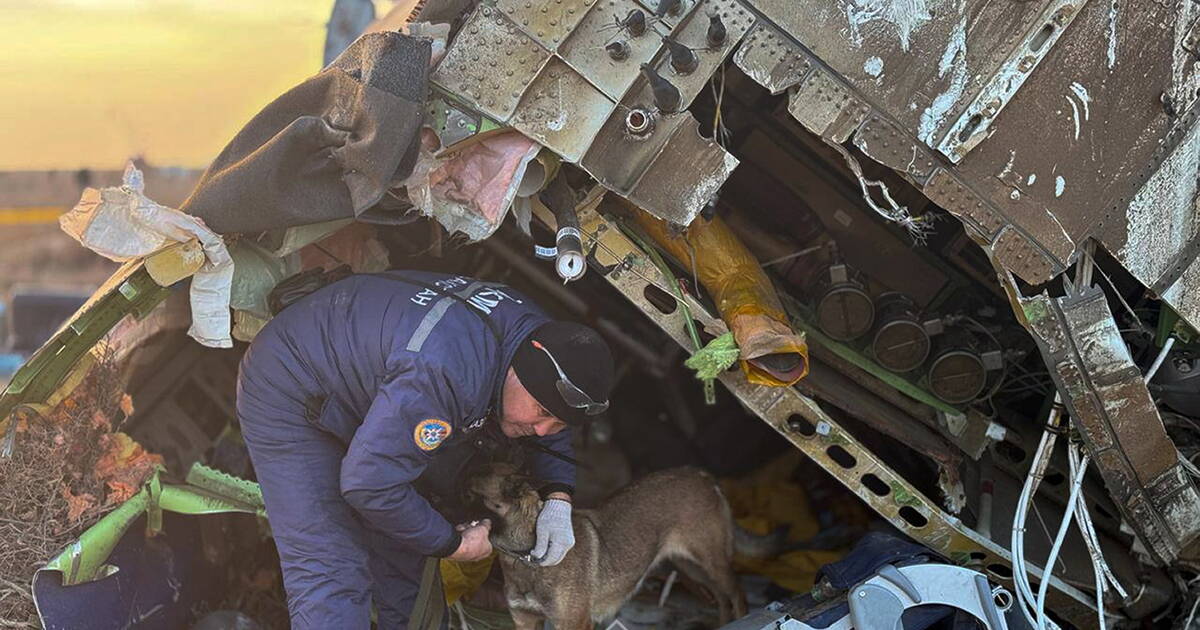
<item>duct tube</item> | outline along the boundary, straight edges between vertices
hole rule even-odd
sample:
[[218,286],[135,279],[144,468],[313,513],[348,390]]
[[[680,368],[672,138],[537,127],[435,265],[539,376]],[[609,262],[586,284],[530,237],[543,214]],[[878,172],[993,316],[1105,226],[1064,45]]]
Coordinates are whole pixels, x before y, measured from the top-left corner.
[[640,209],[632,208],[638,226],[687,269],[694,269],[697,279],[714,299],[721,317],[729,327],[740,349],[740,364],[749,381],[760,385],[789,386],[808,374],[808,349],[803,335],[793,331],[774,288],[752,253],[718,216],[708,221],[698,218],[682,233]]

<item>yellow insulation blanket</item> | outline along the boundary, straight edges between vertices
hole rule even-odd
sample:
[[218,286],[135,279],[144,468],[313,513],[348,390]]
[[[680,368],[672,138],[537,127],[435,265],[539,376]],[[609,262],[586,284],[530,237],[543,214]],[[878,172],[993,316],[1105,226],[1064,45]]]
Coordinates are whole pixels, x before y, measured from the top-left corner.
[[[801,379],[808,372],[808,349],[803,335],[793,331],[773,286],[755,257],[718,216],[709,221],[698,217],[683,233],[673,229],[669,224],[638,209],[633,209],[638,226],[687,269],[694,268],[697,278],[715,301],[720,315],[732,332],[740,350],[740,363],[748,379],[755,384],[786,387]],[[770,359],[771,355],[783,355],[792,366],[781,370],[778,363]]]

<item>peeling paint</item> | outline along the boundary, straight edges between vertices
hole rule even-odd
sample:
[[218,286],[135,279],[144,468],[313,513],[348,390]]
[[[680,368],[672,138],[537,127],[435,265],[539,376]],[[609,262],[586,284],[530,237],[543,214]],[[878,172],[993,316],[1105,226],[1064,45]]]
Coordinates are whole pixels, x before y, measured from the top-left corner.
[[881,76],[883,69],[883,62],[881,58],[877,56],[873,56],[865,61],[863,68],[864,72],[870,76],[877,78]]
[[1200,229],[1200,215],[1194,207],[1198,191],[1197,178],[1200,173],[1200,125],[1193,125],[1187,136],[1135,195],[1127,210],[1127,239],[1117,256],[1131,273],[1147,286],[1153,284],[1167,268],[1176,252]]
[[861,45],[863,40],[862,31],[866,24],[879,20],[891,25],[895,29],[902,48],[906,53],[909,49],[912,35],[933,17],[929,9],[928,0],[849,0],[840,6],[848,22],[850,40],[856,45]]
[[1048,209],[1044,209],[1046,213],[1051,220],[1060,230],[1067,242],[1074,246],[1074,240],[1070,236],[1055,214]]
[[[1077,82],[1073,82],[1070,87],[1071,91],[1078,100],[1078,104],[1069,94],[1065,96],[1072,108],[1074,128],[1074,139],[1078,140],[1080,137],[1082,122],[1090,119],[1090,96],[1086,88],[1081,84]],[[1082,117],[1080,116],[1082,106]]]
[[963,16],[951,35],[939,63],[938,77],[943,78],[950,74],[950,83],[948,88],[933,99],[932,103],[921,114],[918,137],[930,146],[936,146],[937,139],[933,136],[957,101],[962,97],[967,82],[966,45],[966,20]]
[[1107,68],[1111,70],[1115,67],[1118,42],[1118,38],[1117,27],[1119,11],[1119,4],[1118,0],[1110,0],[1108,20],[1108,29]]
[[1002,171],[996,176],[1002,180],[1007,176],[1012,173],[1013,167],[1015,160],[1015,150],[1010,150],[1010,157],[1008,161],[1002,170]]
[[1068,96],[1065,96],[1072,108],[1072,118],[1074,126],[1074,140],[1079,140],[1081,128],[1080,119],[1080,114],[1079,109],[1075,101]]
[[1061,197],[1065,189],[1065,179],[1060,175],[1055,177],[1055,197]]
[[1032,173],[1028,176],[1026,184],[1028,186],[1032,186],[1036,181],[1037,177],[1036,173]]
[[1073,82],[1070,87],[1071,91],[1075,94],[1083,108],[1084,116],[1084,120],[1090,120],[1090,96],[1085,86],[1084,86],[1078,82]]
[[1175,24],[1172,73],[1172,88],[1171,96],[1176,102],[1177,108],[1181,110],[1186,109],[1190,104],[1200,85],[1200,73],[1194,72],[1194,66],[1197,60],[1183,44],[1187,36],[1188,29],[1200,16],[1200,6],[1195,2],[1182,2],[1177,14]]

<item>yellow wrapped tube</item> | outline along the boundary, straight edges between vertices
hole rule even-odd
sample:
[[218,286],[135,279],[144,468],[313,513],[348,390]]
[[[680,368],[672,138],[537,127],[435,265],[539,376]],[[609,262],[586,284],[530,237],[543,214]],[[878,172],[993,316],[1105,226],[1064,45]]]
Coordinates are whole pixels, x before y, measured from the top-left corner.
[[772,386],[789,386],[803,378],[808,373],[808,350],[804,336],[792,329],[774,288],[755,257],[719,217],[707,221],[698,217],[683,233],[673,229],[668,223],[634,207],[634,216],[639,227],[687,269],[694,265],[697,278],[715,301],[720,315],[733,334],[740,351],[739,361],[749,382]]

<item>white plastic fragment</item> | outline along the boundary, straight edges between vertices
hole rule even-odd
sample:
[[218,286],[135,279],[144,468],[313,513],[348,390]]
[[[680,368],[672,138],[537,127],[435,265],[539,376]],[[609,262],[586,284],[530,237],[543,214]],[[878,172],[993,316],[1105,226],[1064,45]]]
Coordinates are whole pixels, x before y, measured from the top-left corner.
[[231,348],[229,302],[234,265],[222,237],[206,227],[201,219],[156,203],[145,196],[143,175],[133,164],[129,163],[125,170],[122,187],[86,188],[78,204],[59,218],[60,227],[84,246],[111,260],[122,262],[148,255],[171,243],[197,239],[205,250],[206,262],[192,278],[190,296],[192,319],[189,335],[204,346]]

